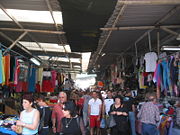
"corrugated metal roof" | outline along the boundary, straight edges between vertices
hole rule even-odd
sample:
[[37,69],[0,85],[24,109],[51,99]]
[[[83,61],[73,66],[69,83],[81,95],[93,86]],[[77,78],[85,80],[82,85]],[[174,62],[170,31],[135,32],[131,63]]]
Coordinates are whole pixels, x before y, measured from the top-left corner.
[[116,26],[142,26],[153,25],[155,24],[157,20],[159,20],[165,15],[173,8],[176,7],[172,5],[168,6],[167,5],[161,6],[148,6],[144,5],[136,6],[129,5],[125,10],[125,11],[122,18],[118,23]]
[[[24,29],[38,30],[55,31],[56,31],[55,25],[51,16],[50,11],[46,2],[46,0],[1,0],[0,3],[4,9],[8,10],[15,9],[18,13],[19,11],[20,13],[17,17],[17,14],[12,16],[17,20],[21,20],[18,23],[22,25]],[[20,41],[36,42],[34,41],[40,42],[40,43],[44,49],[40,49],[38,45],[34,43],[34,48],[28,46],[22,42],[21,42],[26,48],[30,50],[30,52],[34,55],[39,55],[48,56],[48,54],[51,58],[52,56],[65,57],[69,58],[72,62],[73,65],[74,61],[76,61],[72,58],[76,58],[80,59],[82,54],[78,53],[79,54],[73,53],[66,53],[62,45],[66,44],[67,44],[67,41],[65,35],[59,35],[59,38],[57,34],[43,33],[32,33],[32,32],[30,33],[33,38],[30,38],[29,35],[25,35]],[[53,13],[56,23],[58,18],[56,16],[55,12],[58,11],[58,15],[60,13],[61,9],[60,5],[58,1],[59,0],[49,0],[50,5],[52,9]],[[0,19],[0,28],[12,28],[21,29],[17,24],[10,19],[8,21],[4,21]],[[44,15],[39,17],[41,20],[37,22],[37,18],[34,17],[38,17],[36,16],[30,16],[34,18],[27,18],[25,15],[21,14],[21,10],[22,11],[26,10],[29,15],[29,11],[43,13]],[[10,38],[15,41],[23,32],[13,31],[0,31],[5,34]],[[61,45],[56,49],[52,49],[51,46],[49,50],[48,50],[46,42],[47,43],[52,43]],[[4,37],[0,36],[0,40],[4,45],[8,46],[11,44],[8,40],[7,42]],[[43,19],[45,19],[45,13],[49,15],[49,19],[51,19],[51,24],[42,22]],[[62,25],[58,24],[58,31],[62,31],[63,29]],[[5,19],[9,17],[2,11],[3,14]],[[20,50],[22,54],[26,56],[26,52],[21,51],[21,49],[18,49]],[[19,50],[17,49],[18,47],[16,46],[12,49]],[[57,55],[53,54],[49,51],[55,51],[54,53]],[[68,65],[71,63],[67,62],[66,63],[62,63]],[[30,21],[27,19],[31,19],[32,22],[28,22]],[[81,65],[81,62],[77,64]],[[32,56],[27,55],[31,58]],[[27,20],[22,20],[22,19],[26,19]],[[46,44],[41,44],[41,43],[45,43]],[[40,51],[35,51],[35,50],[39,50]],[[14,12],[10,14],[12,15]],[[60,17],[59,20],[61,19]],[[70,65],[69,68],[71,67]]]
[[[126,53],[130,53],[135,56],[135,49],[134,45],[136,40],[146,32],[148,30],[131,30],[133,31],[127,30],[121,30],[117,31],[112,31],[104,47],[103,46],[107,38],[110,31],[102,31],[97,50],[92,56],[90,62],[89,69],[90,69],[100,64],[103,68],[107,63],[111,64],[113,60],[114,63],[114,59],[118,57],[117,53],[118,54],[120,55],[127,50],[127,52],[123,55],[126,55]],[[120,18],[116,24],[115,27],[119,27],[140,26],[152,26],[154,25],[166,15],[174,9],[176,8],[176,9],[171,16],[167,19],[160,23],[162,25],[180,25],[180,16],[179,18],[180,10],[179,5],[127,5],[127,6],[124,11],[124,12],[120,17]],[[107,28],[111,28],[121,10],[123,6],[123,5],[117,3],[116,7],[112,15],[104,27]],[[146,35],[146,38],[145,38],[138,43],[139,48],[138,53],[144,53],[149,50],[148,43],[148,39]],[[157,43],[157,32],[155,29],[152,33],[151,31],[151,36],[152,48],[156,49]],[[162,42],[169,34],[170,33],[165,32],[162,30],[160,30],[160,37]],[[102,56],[100,55],[105,52],[107,56],[101,57]],[[180,43],[179,41],[176,41],[171,43],[177,44]],[[176,31],[178,29],[172,29]],[[109,60],[108,57],[112,57]],[[101,52],[101,50],[102,46],[103,48]],[[96,60],[95,62],[96,58],[98,58],[97,61]],[[134,0],[132,1],[136,1],[138,0]],[[170,39],[174,39],[176,38],[172,38]],[[112,55],[108,55],[108,53],[110,54]],[[126,49],[129,48],[129,50]]]
[[[30,10],[46,11],[48,11],[48,8],[45,0],[1,0],[0,3],[7,9],[15,9]],[[52,6],[53,11],[61,11],[61,9],[57,0],[50,0],[51,8]]]

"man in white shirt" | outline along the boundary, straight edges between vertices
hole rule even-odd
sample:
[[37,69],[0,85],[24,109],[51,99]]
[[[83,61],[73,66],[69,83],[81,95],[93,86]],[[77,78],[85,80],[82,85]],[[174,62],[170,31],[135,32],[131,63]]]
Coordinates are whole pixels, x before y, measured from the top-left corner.
[[95,126],[97,129],[96,133],[98,134],[96,135],[99,135],[100,121],[101,112],[102,106],[102,101],[98,98],[97,98],[98,96],[96,91],[95,90],[92,94],[92,99],[89,100],[88,107],[88,112],[90,120],[90,135],[94,135],[94,130]]
[[104,101],[104,102],[105,111],[106,115],[110,115],[108,113],[110,109],[110,106],[114,103],[114,99],[112,97],[112,92],[109,90],[107,93],[107,97]]
[[[109,116],[109,114],[108,114],[110,110],[111,105],[114,104],[114,100],[112,96],[112,93],[109,89],[107,92],[107,97],[104,101],[104,106],[105,112],[106,118],[105,116],[106,120],[107,120]],[[108,135],[110,134],[110,130],[108,128],[107,131]]]

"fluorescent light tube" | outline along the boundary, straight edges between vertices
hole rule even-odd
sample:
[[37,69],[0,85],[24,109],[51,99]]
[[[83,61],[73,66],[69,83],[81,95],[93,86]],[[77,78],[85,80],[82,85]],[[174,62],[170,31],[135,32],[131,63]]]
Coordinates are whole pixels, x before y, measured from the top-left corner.
[[164,46],[160,49],[163,51],[180,51],[180,46]]
[[30,61],[32,61],[35,65],[40,66],[41,64],[37,59],[33,58],[31,58]]

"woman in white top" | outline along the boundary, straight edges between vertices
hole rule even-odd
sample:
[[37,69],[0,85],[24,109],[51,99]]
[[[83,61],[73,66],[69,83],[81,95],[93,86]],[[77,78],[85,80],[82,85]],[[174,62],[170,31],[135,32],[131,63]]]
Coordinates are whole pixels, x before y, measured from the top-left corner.
[[15,132],[16,130],[17,126],[22,126],[22,128],[23,126],[22,135],[36,135],[38,133],[38,129],[40,117],[39,111],[36,109],[32,107],[33,101],[32,95],[28,94],[23,96],[23,102],[22,104],[24,109],[20,114],[20,119],[21,120],[17,121],[16,125],[12,126],[12,128]]

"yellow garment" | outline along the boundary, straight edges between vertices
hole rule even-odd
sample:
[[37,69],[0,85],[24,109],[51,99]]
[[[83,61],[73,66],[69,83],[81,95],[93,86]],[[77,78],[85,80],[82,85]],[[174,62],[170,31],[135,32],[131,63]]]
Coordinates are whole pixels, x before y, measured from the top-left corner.
[[42,84],[43,76],[43,68],[38,68],[37,73],[37,81],[41,83],[39,83],[41,87]]

